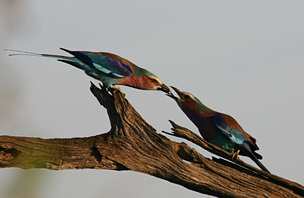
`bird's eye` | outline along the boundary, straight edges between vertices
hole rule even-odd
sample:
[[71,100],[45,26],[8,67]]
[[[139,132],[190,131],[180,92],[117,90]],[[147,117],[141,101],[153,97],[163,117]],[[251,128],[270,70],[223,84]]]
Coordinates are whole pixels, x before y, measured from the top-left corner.
[[151,81],[155,83],[157,83],[156,79],[152,78],[150,78]]
[[192,98],[188,95],[185,95],[184,98],[186,99],[190,99]]
[[159,80],[155,79],[157,78],[150,77],[149,79],[154,83],[156,84],[160,84]]
[[194,97],[190,94],[185,94],[183,97],[184,100],[188,100],[195,101]]

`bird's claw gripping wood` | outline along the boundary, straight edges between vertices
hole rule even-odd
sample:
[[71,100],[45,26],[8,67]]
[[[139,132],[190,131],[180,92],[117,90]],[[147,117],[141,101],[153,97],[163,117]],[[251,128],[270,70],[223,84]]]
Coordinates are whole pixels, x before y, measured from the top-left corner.
[[240,150],[237,150],[237,151],[233,153],[232,158],[233,161],[235,158],[235,160],[239,159],[239,156]]
[[125,93],[123,93],[121,89],[118,87],[114,85],[108,88],[108,90],[112,93],[116,92],[120,92],[123,96],[124,97],[125,97]]

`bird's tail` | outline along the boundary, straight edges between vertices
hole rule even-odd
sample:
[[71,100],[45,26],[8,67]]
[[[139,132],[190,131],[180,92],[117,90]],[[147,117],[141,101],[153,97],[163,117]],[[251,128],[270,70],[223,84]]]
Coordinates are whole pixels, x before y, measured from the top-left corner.
[[267,172],[270,173],[270,172],[257,158],[253,153],[251,156],[250,154],[250,157],[262,170]]
[[8,55],[11,56],[21,55],[32,56],[45,57],[54,58],[60,61],[76,62],[78,61],[74,58],[76,57],[71,57],[58,55],[46,54],[42,54],[30,52],[17,50],[7,49],[3,49],[8,51],[15,52],[11,54]]

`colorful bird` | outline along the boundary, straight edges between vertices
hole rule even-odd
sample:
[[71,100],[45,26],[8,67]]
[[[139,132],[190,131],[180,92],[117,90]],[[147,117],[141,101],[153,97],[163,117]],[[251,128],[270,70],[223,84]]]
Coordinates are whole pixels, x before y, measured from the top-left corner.
[[117,55],[111,53],[103,52],[76,51],[71,51],[63,48],[59,48],[69,53],[74,56],[72,57],[58,55],[46,54],[40,54],[15,50],[9,50],[11,51],[18,52],[18,54],[10,54],[10,56],[17,55],[27,55],[47,57],[54,58],[60,61],[74,66],[85,71],[86,74],[96,79],[101,81],[106,87],[110,87],[115,88],[114,84],[115,85],[123,85],[145,90],[160,90],[169,93],[170,91],[168,87],[164,84],[162,82],[157,76],[150,72]]
[[174,99],[182,110],[187,116],[197,127],[199,131],[205,140],[218,146],[230,152],[232,152],[237,156],[238,154],[247,156],[251,158],[262,170],[269,172],[267,169],[258,159],[262,159],[261,155],[255,152],[256,150],[260,150],[256,144],[256,139],[244,131],[243,129],[234,118],[226,114],[221,113],[210,109],[200,102],[196,97],[189,93],[181,91],[177,88],[170,86],[173,88],[180,98],[176,97],[172,93],[166,94]]

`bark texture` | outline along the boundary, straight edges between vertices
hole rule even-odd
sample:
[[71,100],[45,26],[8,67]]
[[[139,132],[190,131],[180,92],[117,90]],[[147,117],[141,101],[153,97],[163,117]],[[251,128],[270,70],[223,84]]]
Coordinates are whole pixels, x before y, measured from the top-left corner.
[[177,143],[160,134],[156,133],[156,130],[145,121],[125,98],[121,92],[116,90],[108,92],[105,88],[101,89],[92,84],[91,91],[98,100],[107,110],[111,124],[111,131],[97,136],[83,138],[47,139],[24,137],[0,136],[0,168],[13,167],[18,167],[26,169],[33,168],[45,168],[54,170],[65,169],[97,169],[130,170],[144,173],[178,184],[194,191],[219,197],[304,197],[304,187],[298,184],[257,169],[237,159],[232,159],[230,153],[205,141],[191,131],[172,122],[172,133],[165,133],[187,139],[204,148],[235,163],[222,159],[213,158],[213,160],[206,158],[185,143]]

